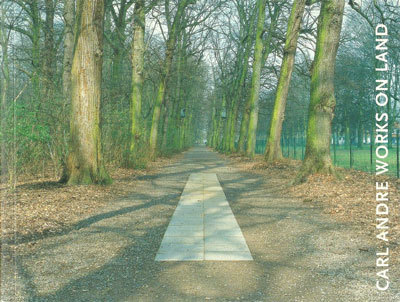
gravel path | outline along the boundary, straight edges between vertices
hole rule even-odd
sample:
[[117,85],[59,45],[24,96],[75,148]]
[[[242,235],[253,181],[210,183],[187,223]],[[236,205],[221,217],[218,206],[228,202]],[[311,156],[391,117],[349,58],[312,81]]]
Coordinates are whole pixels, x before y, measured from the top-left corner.
[[[135,181],[136,193],[114,201],[96,215],[82,221],[71,232],[48,237],[34,243],[34,246],[21,253],[17,260],[16,298],[11,301],[205,301],[307,301],[400,301],[399,285],[393,281],[391,290],[383,294],[375,292],[374,247],[368,246],[367,239],[355,235],[350,226],[337,223],[322,213],[322,209],[315,205],[277,195],[275,188],[259,175],[240,172],[231,164],[214,153],[199,147],[186,152],[182,160],[162,169],[161,173],[141,177]],[[254,260],[245,262],[202,261],[168,262],[155,262],[155,257],[171,217],[178,203],[180,196],[190,173],[216,173],[245,238]]]

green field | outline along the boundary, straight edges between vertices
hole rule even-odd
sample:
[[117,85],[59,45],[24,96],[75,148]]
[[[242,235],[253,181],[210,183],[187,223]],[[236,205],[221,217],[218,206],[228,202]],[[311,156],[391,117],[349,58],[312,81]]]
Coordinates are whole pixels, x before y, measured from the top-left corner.
[[[336,146],[336,157],[334,150],[333,145],[331,145],[331,156],[332,160],[336,166],[347,168],[351,168],[362,171],[371,172],[375,172],[375,150],[373,151],[372,158],[372,167],[371,164],[371,154],[369,145],[364,145],[362,149],[358,149],[356,146],[352,147],[352,163],[350,163],[350,149],[342,146]],[[395,144],[392,149],[389,150],[389,155],[387,159],[389,166],[389,171],[390,175],[397,176],[397,150]],[[284,157],[288,157],[297,159],[301,160],[303,158],[304,148],[305,147],[297,146],[295,151],[292,145],[289,148],[289,154],[287,146],[283,146],[283,153]],[[265,144],[262,142],[257,142],[256,153],[261,154],[265,151]]]

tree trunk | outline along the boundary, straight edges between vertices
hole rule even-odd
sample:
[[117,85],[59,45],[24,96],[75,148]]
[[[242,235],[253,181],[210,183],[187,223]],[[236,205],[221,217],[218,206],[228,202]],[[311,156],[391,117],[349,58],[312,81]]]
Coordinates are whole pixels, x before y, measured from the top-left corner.
[[249,122],[247,140],[246,151],[246,155],[252,158],[255,153],[256,135],[258,119],[258,113],[260,85],[261,68],[262,62],[263,42],[262,38],[264,30],[264,26],[266,5],[266,0],[258,0],[257,7],[258,5],[258,17],[257,26],[253,68],[251,88],[249,100]]
[[349,148],[350,146],[351,141],[350,136],[350,123],[348,119],[346,119],[345,128],[345,134],[344,132],[345,137],[344,144],[345,148]]
[[[239,100],[243,97],[244,93],[244,89],[247,75],[252,42],[254,41],[250,37],[246,46],[243,61],[243,65],[241,69],[241,73],[237,89],[239,90],[235,94],[233,101],[233,108],[234,116],[233,123],[234,121],[232,132],[230,139],[230,151],[234,151],[235,135],[235,130],[238,116],[239,108]],[[245,122],[243,123],[243,129],[241,123],[240,134],[237,151],[243,154],[244,150],[244,143],[245,131],[243,131],[247,128],[248,120],[248,113],[246,118],[244,118]],[[249,30],[249,35],[253,30],[254,26],[254,22],[252,20]]]
[[149,144],[150,153],[149,155],[152,160],[154,160],[156,156],[157,144],[158,130],[161,112],[161,107],[164,100],[165,86],[165,80],[162,79],[159,85],[157,96],[154,106],[150,133]]
[[227,129],[227,119],[229,118],[228,115],[226,97],[225,92],[222,96],[221,119],[220,117],[220,139],[217,150],[223,152],[225,148],[226,137]]
[[185,110],[185,105],[186,107],[185,100],[186,98],[184,94],[185,89],[181,89],[183,85],[182,72],[187,64],[187,57],[186,50],[184,47],[187,43],[188,36],[186,31],[182,31],[182,38],[178,46],[177,71],[176,94],[176,101],[177,107],[175,113],[175,126],[173,130],[172,128],[173,134],[173,143],[175,150],[181,150],[181,132],[183,132],[184,122],[185,117],[181,117],[181,110]]
[[231,153],[235,151],[235,139],[236,129],[235,129],[237,118],[238,109],[238,105],[236,101],[235,102],[234,104],[233,104],[231,120],[230,121],[230,129],[228,145],[228,152]]
[[40,36],[41,24],[40,13],[38,4],[38,0],[34,0],[30,2],[31,12],[31,17],[32,39],[32,57],[33,73],[32,77],[33,95],[34,99],[41,100],[40,91],[40,77],[41,73],[40,62]]
[[295,56],[302,17],[304,12],[306,0],[295,0],[292,9],[288,24],[284,53],[275,99],[275,101],[270,124],[269,137],[266,148],[265,157],[267,163],[282,159],[282,153],[280,144],[280,140],[282,129],[282,124],[284,119],[284,115],[290,84],[293,69],[295,60]]
[[132,46],[132,86],[131,109],[131,130],[130,153],[130,162],[132,163],[139,146],[139,142],[143,140],[142,126],[141,121],[141,108],[142,102],[143,78],[145,42],[144,38],[145,30],[145,0],[140,0],[135,3],[133,22],[133,29],[134,27]]
[[357,145],[358,149],[362,149],[363,145],[363,135],[364,131],[362,122],[360,122],[358,123],[357,136]]
[[173,119],[173,124],[169,127],[168,131],[170,132],[171,142],[173,150],[176,151],[179,149],[179,132],[181,115],[181,111],[183,108],[181,97],[181,92],[182,74],[181,76],[182,47],[179,47],[178,51],[177,66],[176,92],[171,115]]
[[112,55],[111,76],[111,82],[110,80],[112,92],[111,93],[112,98],[116,100],[121,98],[121,82],[122,76],[121,78],[123,67],[123,60],[124,52],[120,49],[124,46],[123,45],[113,46]]
[[170,104],[171,102],[170,97],[166,96],[164,104],[165,104],[164,114],[164,118],[162,132],[162,139],[161,150],[164,152],[168,152],[167,147],[167,134],[169,125],[170,115],[171,114],[170,109]]
[[214,104],[214,113],[212,121],[213,128],[212,126],[212,133],[211,135],[212,137],[210,145],[213,149],[217,149],[219,141],[219,131],[220,126],[221,112],[219,102],[217,97],[215,97]]
[[[63,66],[62,81],[63,89],[64,109],[71,101],[71,73],[73,57],[75,38],[74,40],[75,12],[75,0],[64,0],[64,9],[63,13],[64,21],[64,47]],[[62,170],[62,174],[60,182],[66,182],[68,177],[67,174],[68,174],[66,160],[67,146],[65,146],[61,158]]]
[[193,134],[192,136],[193,130],[193,123],[192,125],[193,119],[193,115],[194,114],[190,113],[186,123],[186,125],[184,133],[184,143],[183,148],[185,149],[190,145],[192,145],[193,141]]
[[65,26],[64,33],[64,46],[63,69],[63,76],[62,74],[63,82],[63,95],[66,102],[70,102],[71,96],[71,73],[73,56],[74,48],[74,26],[75,4],[75,0],[64,0],[64,22]]
[[219,113],[218,134],[217,132],[217,142],[216,149],[220,151],[223,149],[223,145],[224,141],[223,138],[225,121],[226,117],[226,113],[224,119],[222,116],[222,112],[226,109],[224,109],[226,106],[226,102],[225,95],[222,95],[222,102],[221,109]]
[[217,129],[217,117],[218,111],[216,107],[216,100],[214,97],[213,102],[212,117],[211,122],[211,126],[209,130],[209,138],[207,142],[207,146],[214,148],[216,139],[215,133]]
[[167,42],[164,66],[164,73],[162,76],[159,86],[156,100],[154,106],[152,122],[149,145],[150,158],[154,160],[156,156],[159,121],[160,123],[161,108],[165,98],[165,90],[169,79],[170,73],[174,52],[178,32],[183,14],[186,7],[190,2],[187,0],[180,0],[178,6]]
[[224,127],[223,140],[223,147],[221,151],[225,152],[223,153],[228,153],[229,151],[229,139],[231,123],[232,115],[232,111],[230,107],[230,104],[226,104],[226,117],[224,121],[225,123]]
[[102,70],[103,40],[104,0],[81,0],[82,13],[80,20],[80,30],[78,37],[72,65],[71,77],[72,87],[72,107],[70,129],[71,142],[70,143],[70,151],[67,163],[68,173],[68,184],[72,185],[77,184],[109,184],[111,179],[106,171],[102,158],[100,132],[99,122],[100,117],[101,84]]
[[248,128],[249,116],[250,109],[249,106],[250,105],[248,101],[246,101],[244,110],[243,110],[240,128],[238,145],[237,152],[241,154],[244,154],[245,150],[246,140],[246,136]]
[[43,66],[44,84],[44,92],[46,101],[52,101],[54,94],[54,86],[55,64],[56,54],[54,42],[54,23],[55,5],[53,0],[45,0],[45,10],[46,14],[44,36],[45,34],[44,49],[44,62]]
[[0,68],[2,75],[0,78],[1,105],[1,170],[1,175],[3,179],[1,179],[0,182],[6,183],[6,177],[8,173],[8,159],[7,140],[6,136],[7,122],[7,107],[8,93],[10,81],[9,65],[8,58],[8,36],[3,26],[5,19],[5,10],[0,4],[0,41],[2,58]]
[[343,0],[324,0],[322,3],[318,24],[316,51],[311,74],[311,98],[309,107],[306,152],[305,157],[297,181],[305,181],[310,174],[319,173],[334,174],[334,168],[331,161],[330,152],[331,125],[334,113],[335,104],[336,104],[334,93],[334,74],[336,57],[339,44],[345,1]]

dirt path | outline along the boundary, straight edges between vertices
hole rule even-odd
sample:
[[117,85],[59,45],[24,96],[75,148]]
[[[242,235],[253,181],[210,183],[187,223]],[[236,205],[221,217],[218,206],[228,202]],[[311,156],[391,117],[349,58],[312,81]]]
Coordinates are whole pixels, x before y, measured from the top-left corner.
[[[240,172],[220,156],[203,148],[193,148],[178,162],[165,168],[157,175],[141,177],[135,181],[136,193],[114,201],[99,213],[81,222],[73,230],[34,242],[34,246],[21,253],[17,260],[16,284],[17,298],[11,301],[234,301],[338,301],[400,301],[399,283],[392,283],[392,290],[384,294],[378,294],[374,288],[375,274],[373,247],[369,247],[367,238],[356,236],[349,225],[339,224],[323,214],[321,207],[277,195],[276,188],[258,175]],[[202,172],[216,173],[255,261],[245,262],[202,261],[198,262],[154,262],[156,253],[189,175]]]

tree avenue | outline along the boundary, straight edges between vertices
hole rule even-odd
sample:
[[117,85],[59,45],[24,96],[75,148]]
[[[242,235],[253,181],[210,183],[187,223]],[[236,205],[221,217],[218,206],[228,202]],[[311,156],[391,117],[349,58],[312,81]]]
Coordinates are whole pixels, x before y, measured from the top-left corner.
[[345,150],[369,150],[373,145],[376,125],[371,121],[377,112],[369,101],[375,92],[369,85],[378,76],[374,64],[373,35],[376,22],[384,24],[392,34],[387,44],[387,94],[389,99],[385,107],[388,117],[388,149],[394,148],[399,127],[400,75],[399,67],[400,47],[398,9],[391,1],[348,1],[345,15],[345,0],[233,0],[121,0],[65,0],[61,1],[41,0],[24,1],[4,0],[0,6],[0,76],[2,161],[3,173],[10,181],[25,173],[49,173],[70,185],[111,183],[110,175],[118,168],[141,169],[146,167],[148,162],[183,151],[196,144],[205,144],[219,152],[252,158],[259,154],[269,165],[292,157],[302,160],[297,181],[306,181],[309,175],[316,173],[336,174],[334,167],[338,152]]

